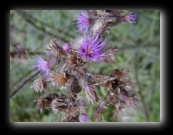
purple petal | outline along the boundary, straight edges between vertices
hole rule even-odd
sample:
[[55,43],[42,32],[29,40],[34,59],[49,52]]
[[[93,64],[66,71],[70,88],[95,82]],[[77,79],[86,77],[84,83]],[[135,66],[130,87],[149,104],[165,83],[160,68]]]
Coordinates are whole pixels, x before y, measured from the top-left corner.
[[80,114],[82,115],[78,115],[80,116],[78,117],[80,122],[87,122],[88,120],[88,116],[85,114]]
[[77,16],[77,20],[78,30],[81,31],[86,32],[90,24],[90,21],[88,17],[87,12],[83,11]]

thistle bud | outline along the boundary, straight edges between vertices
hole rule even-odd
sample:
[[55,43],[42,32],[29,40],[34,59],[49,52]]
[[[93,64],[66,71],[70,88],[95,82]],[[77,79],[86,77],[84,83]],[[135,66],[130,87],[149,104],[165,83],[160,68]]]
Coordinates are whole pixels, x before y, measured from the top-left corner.
[[70,44],[66,43],[62,45],[64,46],[62,47],[65,53],[66,51],[66,53],[70,52],[71,49]]
[[127,14],[119,20],[122,22],[127,22],[131,24],[136,23],[137,15],[135,13],[131,12]]

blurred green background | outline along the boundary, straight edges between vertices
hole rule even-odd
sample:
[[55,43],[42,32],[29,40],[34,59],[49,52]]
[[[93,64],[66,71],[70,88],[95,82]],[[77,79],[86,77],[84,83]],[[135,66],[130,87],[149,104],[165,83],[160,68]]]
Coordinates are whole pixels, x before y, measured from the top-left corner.
[[[130,70],[129,75],[134,88],[134,92],[139,103],[136,107],[132,109],[132,115],[130,111],[127,115],[131,116],[128,121],[139,122],[160,122],[160,11],[156,10],[130,10],[136,13],[138,17],[136,24],[130,25],[132,24],[122,23],[111,28],[110,33],[106,35],[106,37],[110,46],[114,45],[118,48],[118,52],[116,56],[116,61],[114,65],[106,64],[93,64],[95,74],[96,73],[102,73],[108,75],[113,68],[127,68]],[[81,10],[10,10],[10,53],[12,57],[10,59],[10,94],[28,77],[36,72],[31,68],[35,61],[35,54],[41,55],[44,59],[44,51],[51,38],[55,38],[61,41],[61,43],[67,42],[76,37],[77,33],[76,32],[77,28],[74,20]],[[10,122],[55,122],[59,121],[59,116],[55,115],[51,110],[45,110],[42,112],[37,111],[35,105],[34,101],[38,96],[30,86],[34,79],[31,79],[15,96],[10,99]],[[99,121],[106,122],[111,122],[111,114],[112,116],[111,108],[107,108],[102,119]],[[16,45],[21,51],[21,47],[27,49],[27,55],[23,54],[19,56],[12,55],[12,50],[13,52]],[[89,121],[93,122],[93,114],[96,107],[87,103],[87,112],[89,116]],[[103,97],[106,93],[101,87],[101,90],[97,92],[100,97]],[[85,96],[82,91],[80,96]],[[121,119],[118,121],[126,121]]]

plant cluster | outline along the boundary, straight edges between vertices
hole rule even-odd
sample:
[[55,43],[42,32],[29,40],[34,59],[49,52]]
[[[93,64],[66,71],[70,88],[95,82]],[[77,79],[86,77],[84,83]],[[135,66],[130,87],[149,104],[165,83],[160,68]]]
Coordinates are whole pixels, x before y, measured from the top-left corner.
[[[128,69],[113,69],[109,76],[95,73],[87,70],[86,65],[90,65],[93,63],[114,63],[116,55],[118,48],[107,46],[107,41],[104,37],[110,30],[110,28],[124,22],[132,24],[136,23],[137,15],[131,12],[126,14],[124,14],[123,10],[89,10],[89,12],[82,11],[78,16],[77,14],[76,22],[78,29],[76,38],[66,43],[61,44],[56,41],[56,39],[51,39],[46,49],[45,53],[47,59],[45,60],[41,57],[37,55],[37,59],[35,65],[33,66],[36,70],[40,71],[40,76],[31,85],[35,92],[40,93],[45,90],[52,86],[56,89],[60,89],[62,93],[49,93],[49,92],[45,95],[39,97],[36,101],[36,105],[37,109],[42,110],[46,108],[50,108],[56,113],[63,112],[63,116],[61,119],[62,122],[87,122],[88,120],[86,100],[92,105],[97,105],[94,115],[94,121],[99,121],[103,114],[103,112],[107,106],[112,105],[114,106],[114,110],[117,114],[125,108],[130,107],[135,107],[137,104],[137,100],[134,98],[133,91],[128,74]],[[103,98],[99,97],[96,92],[101,86],[107,91],[107,95]],[[86,97],[80,97],[78,96],[81,91],[85,92]]]

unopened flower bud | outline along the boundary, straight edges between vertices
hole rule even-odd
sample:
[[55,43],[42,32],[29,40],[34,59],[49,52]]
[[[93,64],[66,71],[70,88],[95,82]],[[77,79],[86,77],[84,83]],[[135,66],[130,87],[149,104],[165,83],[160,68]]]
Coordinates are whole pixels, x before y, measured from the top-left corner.
[[62,47],[65,53],[66,51],[66,53],[70,52],[71,49],[70,44],[66,43],[62,45],[64,46]]
[[131,24],[136,23],[137,15],[135,13],[131,12],[127,14],[122,18],[119,20],[122,22],[127,22]]

